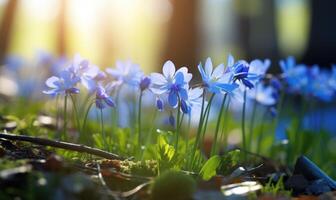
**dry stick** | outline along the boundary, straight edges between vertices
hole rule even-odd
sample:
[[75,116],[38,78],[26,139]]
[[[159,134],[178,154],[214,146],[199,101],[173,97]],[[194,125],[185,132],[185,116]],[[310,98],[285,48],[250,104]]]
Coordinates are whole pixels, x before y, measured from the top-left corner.
[[65,149],[80,152],[86,153],[98,156],[103,158],[110,159],[119,159],[117,160],[125,159],[117,155],[112,153],[84,145],[66,142],[58,141],[47,139],[29,136],[11,134],[7,133],[0,133],[0,138],[2,138],[10,140],[15,140],[28,142],[40,145],[48,146]]
[[151,180],[141,184],[134,188],[128,191],[123,192],[119,192],[113,191],[108,187],[101,172],[101,169],[99,163],[97,163],[97,165],[98,177],[102,185],[105,189],[109,195],[110,195],[116,199],[121,199],[118,197],[126,198],[131,196],[138,192],[142,189],[148,185],[153,183],[153,181]]

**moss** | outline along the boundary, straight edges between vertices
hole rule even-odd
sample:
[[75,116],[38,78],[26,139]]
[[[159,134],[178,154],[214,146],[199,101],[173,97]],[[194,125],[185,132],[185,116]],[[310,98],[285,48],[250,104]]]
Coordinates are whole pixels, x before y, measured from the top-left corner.
[[157,199],[165,200],[172,199],[179,200],[183,200],[192,199],[193,194],[196,190],[196,184],[193,178],[181,172],[175,171],[166,171],[156,178],[153,184],[151,189],[152,195],[152,200],[159,200]]

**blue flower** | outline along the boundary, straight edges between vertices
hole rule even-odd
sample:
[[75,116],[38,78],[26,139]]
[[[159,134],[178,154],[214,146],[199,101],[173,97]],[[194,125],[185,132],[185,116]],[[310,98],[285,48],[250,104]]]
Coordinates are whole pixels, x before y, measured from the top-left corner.
[[156,100],[156,106],[159,111],[163,111],[164,105],[163,100],[161,98],[157,97]]
[[78,77],[83,86],[90,92],[92,92],[96,87],[96,81],[94,80],[97,75],[98,75],[99,71],[100,71],[98,67],[89,63],[89,61],[81,58],[79,54],[76,54],[73,59],[71,64],[68,68],[69,71],[72,72],[73,76]]
[[252,73],[249,72],[250,68],[250,66],[247,62],[243,60],[239,60],[232,66],[230,70],[233,74],[233,78],[234,82],[238,81],[240,82],[246,87],[250,89],[254,87],[254,83],[260,79],[260,77],[258,74]]
[[295,61],[294,57],[289,57],[285,60],[281,60],[279,63],[281,68],[283,72],[282,76],[286,81],[288,88],[289,92],[299,92],[303,90],[303,88],[305,88],[308,83],[307,68],[305,65],[297,65]]
[[182,100],[181,103],[181,108],[182,112],[186,114],[190,114],[192,110],[200,108],[202,104],[202,99],[203,89],[198,87],[197,88],[191,89],[188,90],[188,99],[186,100]]
[[231,82],[232,75],[229,71],[225,72],[224,71],[224,64],[222,64],[218,65],[214,70],[213,67],[212,62],[210,58],[207,58],[204,70],[201,63],[198,66],[198,68],[202,78],[204,87],[208,89],[210,92],[215,93],[223,92],[230,93],[235,89],[239,86],[238,85],[234,83]]
[[105,88],[100,85],[99,84],[96,88],[96,97],[95,101],[96,107],[100,109],[104,109],[107,106],[111,107],[115,107],[115,104],[111,97],[107,94]]
[[143,78],[142,76],[139,86],[141,91],[143,91],[149,88],[151,81],[151,79],[149,77],[145,76]]
[[130,61],[124,61],[126,62],[118,61],[116,63],[116,68],[107,68],[106,71],[109,74],[120,84],[125,84],[134,87],[138,87],[139,84],[142,76],[143,76],[143,73],[140,68],[139,65],[135,64]]
[[267,71],[270,66],[271,62],[269,59],[264,59],[266,60],[262,61],[258,59],[251,61],[249,67],[249,76],[257,76],[256,82],[260,80],[260,78],[264,77]]
[[59,77],[53,76],[47,79],[46,81],[46,85],[52,89],[44,91],[42,92],[45,94],[49,94],[53,96],[55,96],[59,94],[69,94],[73,93],[75,94],[79,93],[79,89],[74,86],[81,80],[77,77],[73,77],[71,72],[65,70],[60,72],[60,76]]
[[178,100],[187,100],[188,98],[187,90],[189,86],[189,81],[191,80],[192,76],[188,71],[186,67],[183,67],[176,71],[175,72],[175,67],[173,63],[170,61],[168,61],[164,64],[163,69],[163,74],[156,73],[152,73],[151,76],[152,84],[151,91],[155,94],[157,95],[168,94],[168,102],[170,106],[175,107],[178,105]]
[[332,68],[331,75],[329,79],[328,83],[333,90],[336,91],[336,65],[332,65]]
[[316,65],[311,68],[307,70],[308,74],[308,84],[307,84],[305,92],[309,95],[311,95],[317,98],[322,101],[329,102],[333,99],[334,91],[330,84],[329,85],[327,81],[331,79],[330,78],[329,72],[320,70],[319,66]]
[[262,83],[260,83],[250,90],[248,90],[247,95],[250,99],[253,99],[262,105],[269,106],[275,105],[277,100],[276,96],[278,95],[274,95],[278,92],[271,86],[266,86]]

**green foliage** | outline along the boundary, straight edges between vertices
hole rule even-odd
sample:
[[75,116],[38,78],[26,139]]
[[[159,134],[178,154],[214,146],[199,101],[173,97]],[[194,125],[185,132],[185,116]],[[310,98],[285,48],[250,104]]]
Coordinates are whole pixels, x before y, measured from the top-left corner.
[[230,174],[233,170],[239,166],[239,164],[242,160],[242,155],[240,151],[241,150],[232,150],[234,151],[227,152],[225,155],[221,156],[216,155],[212,157],[205,163],[200,171],[200,173],[201,177],[205,180],[209,180],[210,179],[214,176],[218,174],[226,175]]
[[160,172],[169,169],[176,168],[180,168],[179,163],[180,165],[181,160],[175,149],[173,145],[170,145],[167,141],[167,136],[165,135],[159,135],[157,138],[157,158]]
[[222,161],[222,158],[220,156],[216,155],[212,157],[205,163],[200,171],[200,174],[203,180],[209,180],[214,176],[217,174],[217,170],[219,167]]
[[291,191],[289,191],[285,190],[285,188],[283,180],[283,176],[282,175],[276,184],[272,183],[272,179],[271,177],[269,181],[261,190],[262,194],[267,194],[275,197],[276,196],[286,196],[290,197],[291,195]]

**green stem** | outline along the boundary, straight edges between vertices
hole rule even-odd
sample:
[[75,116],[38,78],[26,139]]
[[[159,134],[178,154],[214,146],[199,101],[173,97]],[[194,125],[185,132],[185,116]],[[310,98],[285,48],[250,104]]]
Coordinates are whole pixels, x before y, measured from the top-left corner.
[[218,134],[221,120],[222,120],[222,116],[224,109],[227,96],[227,92],[224,96],[220,109],[219,115],[217,121],[215,132],[214,138],[213,139],[213,143],[211,151],[211,157],[216,153],[216,149],[217,141]]
[[243,148],[245,151],[244,150],[245,154],[244,152],[244,159],[246,162],[246,152],[245,152],[247,150],[246,147],[246,141],[245,126],[245,122],[246,102],[247,89],[245,87],[244,94],[244,100],[243,104],[242,117],[241,123],[242,127],[242,136]]
[[66,139],[66,135],[67,123],[67,94],[65,94],[64,101],[64,106],[63,119],[64,123],[63,121],[63,138]]
[[179,135],[180,123],[180,119],[181,115],[180,117],[181,111],[180,113],[181,105],[180,99],[177,101],[179,102],[178,105],[177,114],[176,129],[175,133],[176,135],[175,143],[175,147],[176,153],[178,149]]
[[229,98],[226,106],[223,120],[224,120],[222,127],[222,133],[221,131],[220,141],[222,142],[224,150],[225,148],[226,150],[227,144],[227,134],[226,134],[228,123],[230,119],[228,116],[229,111],[230,99],[231,98]]
[[204,89],[203,93],[201,109],[200,120],[199,118],[199,123],[198,127],[195,141],[193,147],[192,152],[190,158],[190,160],[188,162],[188,168],[191,169],[194,158],[195,160],[195,155],[198,144],[200,137],[200,135],[201,131],[200,131],[202,128],[203,118],[202,120],[203,116],[204,108],[206,95],[206,91]]
[[91,108],[94,103],[95,102],[91,102],[87,108],[84,116],[82,127],[82,132],[80,136],[80,141],[84,139],[86,139],[86,128],[85,130],[86,126],[87,120],[89,112]]
[[187,115],[188,119],[188,124],[186,133],[185,138],[186,136],[186,152],[184,153],[187,153],[189,145],[190,130],[191,122],[191,114],[190,113]]
[[58,108],[59,106],[59,95],[57,95],[56,100],[56,132],[55,137],[57,138],[60,134],[59,126],[60,120],[60,113]]
[[[203,145],[204,144],[205,134],[207,127],[209,116],[211,106],[213,98],[214,98],[215,94],[213,93],[207,105],[204,113],[202,114],[204,114],[202,124],[203,122],[203,125],[201,131],[201,139],[198,144],[198,145],[201,149],[201,145]],[[199,165],[200,160],[197,160],[196,164],[197,162]]]
[[258,101],[254,100],[252,111],[250,124],[249,131],[249,140],[250,142],[248,148],[251,152],[252,149],[252,142],[254,139],[254,126],[257,107],[257,102]]
[[138,121],[137,119],[138,123],[138,140],[139,150],[141,147],[141,112],[142,96],[142,92],[143,94],[142,90],[140,93],[138,105]]
[[211,107],[212,101],[215,95],[216,94],[212,94],[212,96],[211,96],[207,106],[205,110],[204,115],[203,122],[204,124],[202,128],[202,139],[200,144],[203,144],[205,136],[205,134],[207,127],[209,116]]
[[151,124],[149,130],[146,141],[146,145],[150,143],[149,142],[151,141],[153,135],[152,135],[155,124],[155,120],[157,115],[157,111],[158,113],[157,109],[155,109],[152,120],[150,124]]
[[107,150],[106,137],[104,129],[104,125],[103,114],[103,109],[100,109],[100,113],[101,125],[101,129],[103,140],[104,145],[104,149]]
[[70,93],[70,97],[73,105],[75,116],[76,123],[77,127],[79,130],[78,130],[81,135],[81,128],[78,115],[78,111],[77,106],[75,102],[74,98]]
[[260,130],[257,142],[256,149],[257,147],[256,151],[259,156],[260,151],[261,143],[264,137],[264,126],[267,114],[267,109],[264,113],[262,118]]

